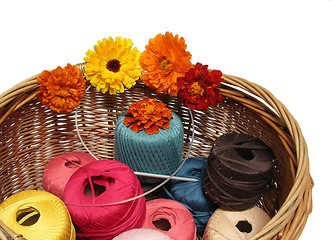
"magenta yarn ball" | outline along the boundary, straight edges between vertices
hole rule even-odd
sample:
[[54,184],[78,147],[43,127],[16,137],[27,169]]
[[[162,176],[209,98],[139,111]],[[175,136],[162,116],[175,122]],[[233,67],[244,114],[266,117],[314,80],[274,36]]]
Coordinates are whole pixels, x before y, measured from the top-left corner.
[[96,161],[90,154],[81,152],[71,152],[69,153],[65,153],[57,156],[51,159],[50,161],[45,167],[43,174],[42,185],[44,190],[53,194],[57,196],[62,199],[66,184],[74,172],[76,172],[79,168],[84,166],[89,163]]
[[146,210],[145,197],[140,197],[134,200],[122,203],[118,203],[140,195],[144,193],[134,172],[126,165],[120,162],[113,160],[99,160],[86,165],[75,172],[69,180],[65,189],[64,196],[64,200],[71,215],[73,221],[78,230],[77,237],[84,239],[89,239],[93,240],[100,239],[111,239],[123,232],[132,229],[141,227],[145,218]]

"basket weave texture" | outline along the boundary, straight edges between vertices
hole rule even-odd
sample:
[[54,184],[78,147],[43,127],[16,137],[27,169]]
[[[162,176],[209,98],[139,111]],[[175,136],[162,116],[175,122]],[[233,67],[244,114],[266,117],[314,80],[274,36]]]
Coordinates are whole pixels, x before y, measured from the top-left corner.
[[[224,102],[206,112],[198,111],[193,111],[195,135],[190,155],[194,157],[207,157],[216,138],[222,134],[233,132],[241,132],[256,136],[266,143],[273,151],[277,159],[273,173],[273,179],[259,205],[272,217],[271,221],[256,235],[250,239],[298,239],[312,210],[312,191],[313,183],[309,170],[309,161],[306,143],[298,124],[283,104],[278,101],[271,93],[262,87],[243,79],[233,76],[223,75],[225,81],[221,86],[222,95],[226,98]],[[75,113],[61,114],[50,110],[40,103],[36,97],[39,88],[36,75],[22,82],[0,95],[0,202],[16,192],[27,189],[41,189],[43,169],[50,159],[65,152],[76,151],[85,151],[75,132]],[[78,122],[81,135],[89,149],[100,159],[114,159],[114,131],[117,118],[125,111],[132,102],[148,97],[155,97],[165,103],[182,119],[184,127],[184,156],[188,150],[191,139],[193,128],[188,110],[184,107],[179,98],[162,95],[158,95],[143,84],[137,83],[134,87],[120,94],[114,95],[108,95],[98,92],[93,88],[89,89],[77,110]],[[78,64],[79,69],[84,72],[84,64]]]

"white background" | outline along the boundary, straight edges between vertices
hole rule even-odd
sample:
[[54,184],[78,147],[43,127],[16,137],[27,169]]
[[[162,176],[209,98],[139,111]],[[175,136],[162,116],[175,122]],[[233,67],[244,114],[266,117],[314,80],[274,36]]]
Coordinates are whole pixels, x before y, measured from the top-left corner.
[[269,0],[195,1],[168,0],[164,1],[58,1],[31,1],[0,1],[0,94],[17,83],[46,69],[53,69],[59,65],[63,67],[68,63],[74,64],[82,62],[87,50],[92,48],[102,38],[119,36],[130,38],[139,50],[143,51],[149,39],[160,33],[171,31],[185,38],[193,63],[199,62],[208,64],[210,68],[219,69],[224,73],[241,77],[256,83],[268,89],[284,104],[299,122],[308,145],[311,166],[310,170],[315,183],[313,194],[314,211],[310,216],[300,240],[307,240],[323,236],[326,240],[330,227],[331,206],[328,195],[331,190],[331,111],[332,49],[332,0],[283,0],[275,1]]

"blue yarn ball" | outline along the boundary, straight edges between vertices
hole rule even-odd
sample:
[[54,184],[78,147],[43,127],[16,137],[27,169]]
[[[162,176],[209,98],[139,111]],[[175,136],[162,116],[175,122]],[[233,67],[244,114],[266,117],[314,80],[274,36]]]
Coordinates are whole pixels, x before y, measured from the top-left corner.
[[[182,121],[175,113],[172,113],[173,117],[170,121],[170,125],[168,129],[159,129],[158,133],[150,135],[143,131],[137,133],[133,131],[123,123],[125,112],[118,119],[115,130],[115,154],[116,160],[126,164],[134,171],[167,175],[171,175],[178,168],[181,163],[183,151],[183,137],[184,131]],[[142,183],[157,183],[163,181],[163,180],[144,177],[138,177]]]
[[176,175],[177,176],[193,178],[200,180],[196,182],[173,180],[172,179],[169,183],[165,188],[166,193],[170,198],[179,202],[186,206],[193,215],[197,230],[198,234],[203,234],[207,223],[211,216],[218,206],[213,203],[204,193],[202,187],[202,175],[205,169],[207,159],[202,157],[198,157],[194,158],[188,158],[185,163]]

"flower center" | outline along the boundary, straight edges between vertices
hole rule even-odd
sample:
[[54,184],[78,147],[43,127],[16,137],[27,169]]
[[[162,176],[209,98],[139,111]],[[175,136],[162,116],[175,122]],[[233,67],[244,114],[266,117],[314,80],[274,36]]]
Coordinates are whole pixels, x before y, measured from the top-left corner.
[[121,64],[120,63],[117,59],[114,59],[110,61],[106,64],[106,68],[110,71],[114,72],[118,72],[120,69]]
[[191,85],[192,89],[190,91],[191,94],[194,95],[203,95],[204,90],[200,85],[198,82],[195,82]]
[[59,93],[60,96],[64,98],[71,96],[70,95],[70,93],[68,89],[60,88]]
[[168,60],[164,58],[164,60],[163,58],[160,62],[160,69],[165,72],[167,72],[169,68],[168,63],[169,65],[169,61]]
[[150,114],[154,112],[154,106],[152,105],[147,105],[145,108],[145,110],[146,114]]

